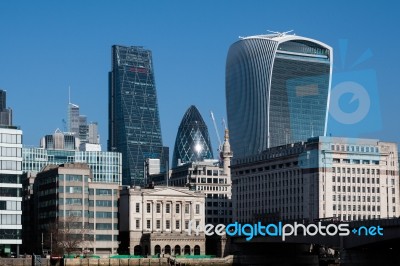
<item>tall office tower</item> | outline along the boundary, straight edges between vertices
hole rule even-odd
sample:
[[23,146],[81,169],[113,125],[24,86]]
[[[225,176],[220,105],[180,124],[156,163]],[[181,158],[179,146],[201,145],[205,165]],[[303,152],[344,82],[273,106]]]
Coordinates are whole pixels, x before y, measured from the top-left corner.
[[313,136],[324,136],[326,132],[328,105],[332,68],[332,48],[319,41],[294,35],[280,34],[275,34],[252,36],[242,38],[231,46],[228,53],[226,65],[226,94],[228,123],[231,137],[230,142],[236,158],[260,153],[267,148],[305,140]]
[[68,104],[67,121],[67,131],[78,135],[79,133],[80,118],[79,117],[79,106],[71,103]]
[[[21,220],[22,210],[21,212],[22,190],[22,186],[20,178],[22,171],[22,132],[18,127],[10,125],[11,121],[9,120],[10,123],[2,124],[0,126],[0,148],[1,152],[0,157],[0,238],[0,254],[8,256],[14,251],[19,256],[19,247],[22,243],[21,233],[22,227]],[[1,102],[5,103],[4,97]],[[3,98],[5,94],[1,93]]]
[[144,185],[144,166],[146,158],[157,159],[162,159],[163,155],[162,153],[163,149],[159,116],[151,51],[137,46],[126,47],[124,46],[114,45],[112,48],[112,69],[109,75],[109,131],[108,150],[121,152],[123,157],[123,185]]
[[12,126],[12,110],[11,108],[7,108],[6,103],[6,91],[2,90],[0,90],[0,125]]
[[209,135],[207,126],[197,108],[193,105],[189,107],[189,108],[184,115],[180,124],[176,138],[173,155],[173,160],[172,165],[173,169],[181,164],[192,162],[202,161],[205,159],[213,159],[213,154]]

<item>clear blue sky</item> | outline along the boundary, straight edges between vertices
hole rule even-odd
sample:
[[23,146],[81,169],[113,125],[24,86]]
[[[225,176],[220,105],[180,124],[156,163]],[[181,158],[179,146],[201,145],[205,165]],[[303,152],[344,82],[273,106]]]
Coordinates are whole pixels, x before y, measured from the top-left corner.
[[[318,39],[334,48],[335,73],[343,80],[366,80],[373,73],[372,85],[371,100],[377,108],[371,123],[360,127],[347,127],[345,132],[336,125],[330,126],[328,132],[334,135],[364,136],[400,142],[398,111],[400,97],[399,78],[400,73],[399,32],[399,5],[380,1],[373,3],[358,1],[351,3],[343,1],[241,1],[0,1],[0,88],[7,90],[8,104],[14,110],[14,124],[21,126],[24,132],[24,144],[37,146],[42,136],[62,127],[62,119],[66,117],[68,98],[68,86],[71,86],[72,102],[81,106],[81,113],[87,115],[89,121],[98,121],[104,151],[108,137],[107,122],[108,72],[111,66],[111,48],[112,44],[131,45],[140,45],[152,50],[164,146],[169,146],[172,151],[178,126],[186,109],[193,104],[198,107],[209,128],[215,152],[217,143],[209,112],[213,110],[222,136],[221,118],[226,118],[225,95],[225,61],[229,46],[241,36],[264,34],[269,30],[278,31],[294,30],[297,35]],[[343,95],[344,110],[357,108],[357,101],[351,103],[351,95]],[[369,56],[367,60],[352,67],[366,50]],[[347,53],[343,52],[345,46],[339,47],[340,40],[348,40]],[[342,65],[341,56],[346,60]]]

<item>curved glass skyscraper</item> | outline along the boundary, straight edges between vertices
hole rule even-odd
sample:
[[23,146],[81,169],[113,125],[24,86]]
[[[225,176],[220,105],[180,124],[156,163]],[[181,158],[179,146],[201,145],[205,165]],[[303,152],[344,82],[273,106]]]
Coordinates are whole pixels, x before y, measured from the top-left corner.
[[193,104],[185,113],[180,124],[177,135],[174,148],[173,157],[172,167],[174,168],[179,165],[179,160],[181,163],[185,163],[197,161],[201,161],[205,159],[213,159],[213,154],[209,135],[207,126],[204,121],[197,108]]
[[230,142],[236,158],[259,153],[267,148],[305,140],[313,136],[322,136],[326,134],[326,130],[332,65],[332,48],[321,42],[307,38],[294,35],[278,34],[268,34],[242,38],[231,46],[228,53],[226,65],[226,93],[228,124],[230,132]]

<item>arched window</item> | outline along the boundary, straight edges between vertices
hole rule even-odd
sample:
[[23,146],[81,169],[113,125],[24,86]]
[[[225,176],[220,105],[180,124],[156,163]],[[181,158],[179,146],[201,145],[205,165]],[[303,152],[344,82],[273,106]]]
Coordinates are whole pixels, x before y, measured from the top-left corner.
[[184,255],[190,255],[190,246],[188,245],[187,244],[184,248]]
[[181,249],[179,245],[176,245],[174,249],[175,253],[173,254],[177,255],[181,255]]
[[164,253],[167,254],[171,254],[171,247],[168,245],[166,245],[164,249]]
[[161,249],[160,245],[156,245],[154,248],[154,255],[161,254]]
[[200,246],[196,245],[194,248],[194,255],[200,255]]
[[140,245],[136,245],[134,248],[134,255],[142,255],[142,249]]

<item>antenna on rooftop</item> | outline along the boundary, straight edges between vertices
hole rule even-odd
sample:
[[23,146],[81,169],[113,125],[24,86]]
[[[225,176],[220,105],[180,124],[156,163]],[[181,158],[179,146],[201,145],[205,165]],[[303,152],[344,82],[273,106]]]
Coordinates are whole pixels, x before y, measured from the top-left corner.
[[281,37],[282,36],[284,36],[288,34],[289,33],[293,32],[293,30],[291,30],[284,32],[279,32],[275,31],[267,30],[267,32],[275,34]]
[[69,85],[68,91],[68,95],[69,99],[67,100],[69,100],[69,104],[71,104],[71,98],[70,87]]

